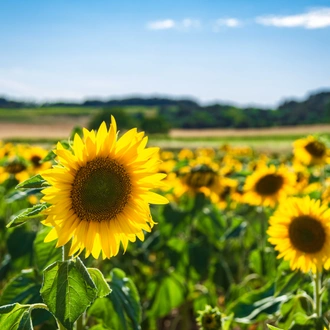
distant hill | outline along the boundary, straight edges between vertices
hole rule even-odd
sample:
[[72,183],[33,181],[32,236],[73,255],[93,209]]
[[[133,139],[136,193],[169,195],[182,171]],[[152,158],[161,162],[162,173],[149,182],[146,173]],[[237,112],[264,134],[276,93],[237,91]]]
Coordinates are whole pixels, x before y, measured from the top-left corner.
[[47,110],[50,107],[64,108],[73,107],[94,107],[100,109],[122,108],[135,106],[148,108],[153,107],[158,108],[158,116],[163,120],[169,123],[171,127],[182,128],[255,128],[262,127],[303,125],[325,123],[330,123],[330,91],[325,91],[310,95],[306,100],[302,101],[289,100],[284,102],[277,109],[263,109],[251,107],[244,108],[226,104],[215,104],[206,106],[202,106],[193,100],[185,99],[180,100],[167,98],[136,98],[114,99],[106,101],[97,100],[89,100],[79,103],[71,103],[59,102],[39,104],[9,100],[5,98],[0,98],[0,109],[18,109],[36,107]]

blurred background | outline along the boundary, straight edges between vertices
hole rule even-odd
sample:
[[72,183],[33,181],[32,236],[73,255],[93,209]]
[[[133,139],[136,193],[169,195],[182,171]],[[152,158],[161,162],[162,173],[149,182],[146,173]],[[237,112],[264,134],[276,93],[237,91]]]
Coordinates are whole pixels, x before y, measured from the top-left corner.
[[[122,1],[46,1],[31,0],[27,1],[3,1],[0,5],[0,138],[9,141],[23,140],[30,142],[38,140],[49,142],[66,137],[76,125],[97,127],[103,119],[109,120],[109,113],[115,114],[121,129],[136,126],[152,135],[150,143],[165,147],[178,148],[184,146],[197,147],[206,143],[214,146],[226,142],[240,143],[242,137],[252,146],[266,150],[270,148],[286,149],[291,147],[292,140],[307,133],[328,131],[328,126],[305,126],[330,123],[330,67],[329,63],[330,9],[329,1],[237,1]],[[278,143],[273,145],[274,136]]]

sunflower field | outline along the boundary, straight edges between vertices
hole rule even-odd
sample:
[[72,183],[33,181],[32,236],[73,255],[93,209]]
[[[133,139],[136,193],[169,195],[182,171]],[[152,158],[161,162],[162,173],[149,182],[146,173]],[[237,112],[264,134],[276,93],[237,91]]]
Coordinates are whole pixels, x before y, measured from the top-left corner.
[[323,136],[310,136],[294,141],[291,154],[261,154],[248,147],[221,146],[214,148],[167,150],[147,146],[148,138],[134,128],[120,135],[113,117],[109,128],[104,122],[97,131],[84,129],[75,133],[73,137],[48,148],[29,145],[0,143],[0,330],[73,330],[156,330],[222,330],[302,329],[319,330],[330,329],[330,150],[328,141]]

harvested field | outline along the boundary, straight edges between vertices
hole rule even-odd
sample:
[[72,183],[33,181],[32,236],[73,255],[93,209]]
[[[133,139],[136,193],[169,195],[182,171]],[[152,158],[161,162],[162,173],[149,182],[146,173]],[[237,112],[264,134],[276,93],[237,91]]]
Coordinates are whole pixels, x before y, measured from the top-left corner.
[[293,135],[305,135],[319,133],[330,133],[330,125],[307,125],[305,126],[297,126],[275,127],[266,128],[236,129],[174,129],[170,131],[170,137],[176,138],[183,137],[231,137],[260,136]]
[[[169,136],[171,138],[206,138],[229,137],[247,137],[270,136],[301,135],[305,135],[319,133],[330,133],[330,125],[307,125],[305,126],[271,127],[272,128],[250,129],[174,129],[170,131]],[[71,120],[66,123],[31,124],[15,123],[0,123],[0,139],[21,138],[55,138],[66,138],[74,127],[80,123]]]

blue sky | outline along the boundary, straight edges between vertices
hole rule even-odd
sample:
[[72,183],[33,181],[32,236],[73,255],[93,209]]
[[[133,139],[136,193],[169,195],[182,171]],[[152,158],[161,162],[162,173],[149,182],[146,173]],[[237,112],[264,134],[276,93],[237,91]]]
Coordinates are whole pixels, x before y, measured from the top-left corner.
[[273,106],[285,99],[293,97],[300,99],[319,89],[330,89],[330,1],[280,0],[275,1],[261,0],[212,0],[183,0],[169,1],[133,0],[129,1],[101,0],[0,0],[0,94],[14,98],[36,100],[79,100],[96,97],[108,99],[133,95],[160,95],[176,97],[190,97],[205,103],[217,101],[248,105]]

